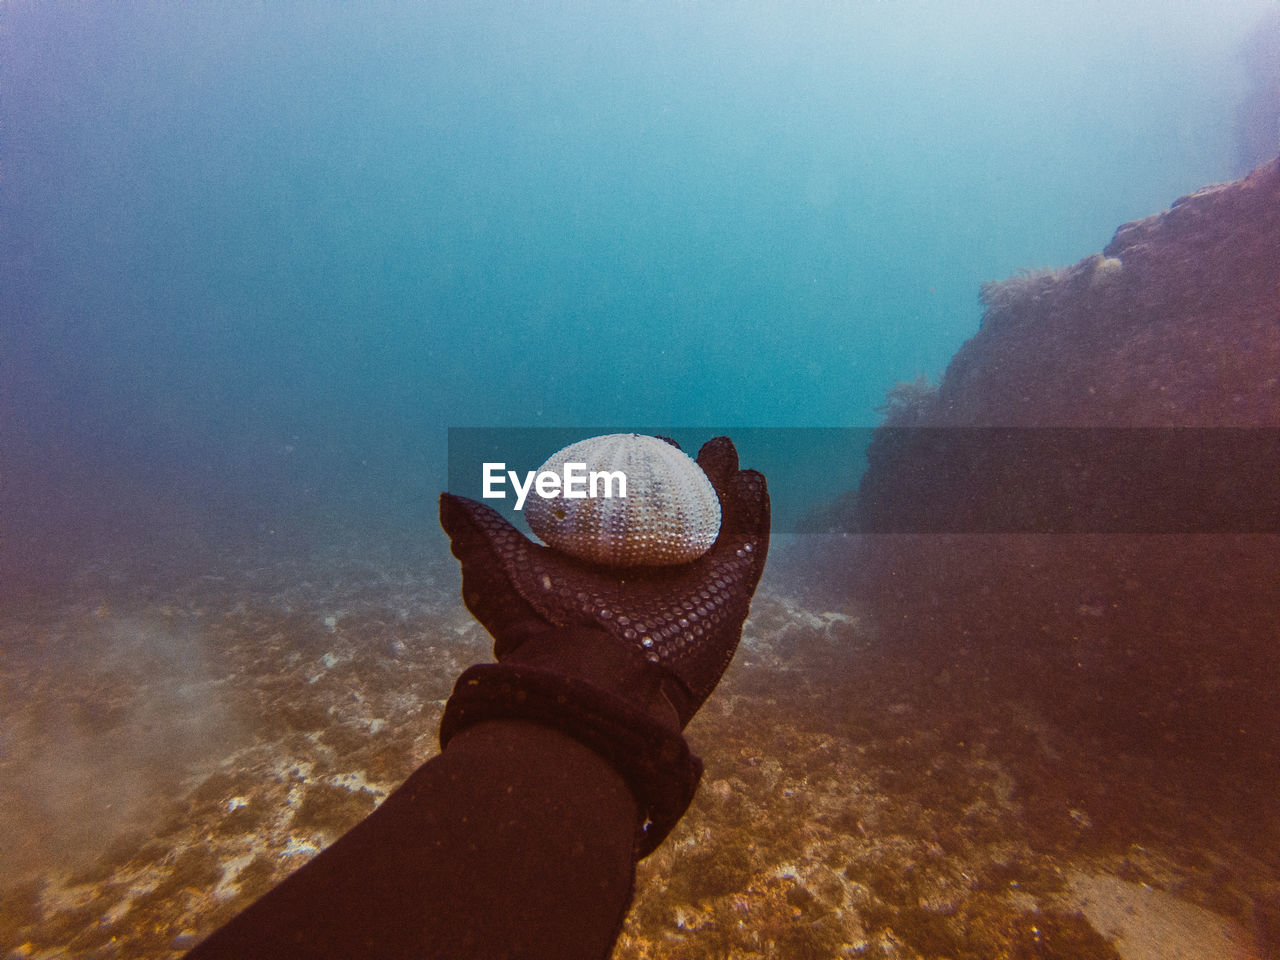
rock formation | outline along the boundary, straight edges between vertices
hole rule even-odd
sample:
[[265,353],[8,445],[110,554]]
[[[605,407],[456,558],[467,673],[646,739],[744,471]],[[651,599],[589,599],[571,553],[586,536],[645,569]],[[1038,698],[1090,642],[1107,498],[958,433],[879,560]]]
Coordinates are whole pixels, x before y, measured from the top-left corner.
[[[990,703],[993,718],[1013,716],[1005,707],[1017,703],[1078,737],[1083,749],[1139,763],[1150,772],[1149,784],[1078,784],[1097,821],[1150,825],[1155,797],[1178,795],[1219,810],[1231,829],[1253,832],[1274,851],[1280,841],[1275,805],[1280,766],[1280,528],[1257,511],[1242,525],[1204,523],[1174,530],[1015,532],[966,528],[857,536],[849,576],[856,598],[878,619],[889,668],[937,698]],[[1189,436],[1234,438],[1235,452],[1255,466],[1276,462],[1280,431],[1280,162],[1270,162],[1240,181],[1203,188],[1155,216],[1123,225],[1102,252],[1065,269],[1027,272],[981,290],[986,312],[980,329],[954,356],[937,390],[905,389],[893,394],[853,508],[860,529],[910,530],[911,509],[994,516],[1009,500],[1008,478],[1058,486],[1056,495],[1084,506],[1087,487],[1059,461],[1028,466],[1012,455],[987,452],[961,480],[930,483],[939,461],[934,432],[894,428],[1010,427],[1043,438],[1045,428],[1151,428],[1138,433],[1184,444]],[[1147,454],[1119,445],[1109,489]],[[1223,469],[1220,501],[1240,505],[1267,492],[1231,490],[1233,470]],[[1146,798],[1139,814],[1129,800]]]

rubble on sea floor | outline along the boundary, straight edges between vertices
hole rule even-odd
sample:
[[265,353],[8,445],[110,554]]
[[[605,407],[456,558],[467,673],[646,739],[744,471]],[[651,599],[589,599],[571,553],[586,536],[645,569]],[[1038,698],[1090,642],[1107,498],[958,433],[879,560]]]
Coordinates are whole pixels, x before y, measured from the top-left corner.
[[[1180,832],[1169,828],[1185,811],[1165,809],[1165,820],[1127,821],[1115,802],[1128,771],[1093,769],[1085,747],[1039,719],[1032,703],[978,704],[960,712],[876,673],[878,637],[851,611],[808,610],[778,583],[767,582],[757,597],[735,664],[687,733],[707,770],[694,806],[663,847],[639,865],[635,898],[615,958],[1113,958],[1145,960],[1157,922],[1182,924],[1183,956],[1196,958],[1195,942],[1242,957],[1260,956],[1247,928],[1257,904],[1278,893],[1266,851],[1243,849],[1210,820]],[[206,582],[173,596],[126,604],[88,599],[40,622],[8,623],[0,640],[0,718],[9,734],[0,763],[0,796],[26,840],[5,869],[0,897],[0,944],[6,957],[176,957],[362,818],[435,749],[435,729],[444,699],[461,668],[488,657],[488,639],[463,611],[448,577],[428,587],[408,568],[344,575],[336,570]],[[118,816],[85,813],[112,791],[120,793]]]

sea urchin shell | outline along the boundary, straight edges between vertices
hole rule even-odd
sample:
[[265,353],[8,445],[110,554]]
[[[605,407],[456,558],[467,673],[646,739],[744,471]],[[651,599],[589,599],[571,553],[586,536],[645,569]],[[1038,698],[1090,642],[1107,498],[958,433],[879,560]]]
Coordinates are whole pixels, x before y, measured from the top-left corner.
[[551,456],[538,472],[563,473],[565,464],[585,464],[586,472],[620,471],[626,476],[626,495],[575,498],[531,496],[524,512],[531,530],[549,546],[582,560],[614,567],[661,566],[690,562],[708,551],[720,533],[721,513],[718,495],[702,468],[675,445],[655,437],[636,434],[610,434],[574,443]]

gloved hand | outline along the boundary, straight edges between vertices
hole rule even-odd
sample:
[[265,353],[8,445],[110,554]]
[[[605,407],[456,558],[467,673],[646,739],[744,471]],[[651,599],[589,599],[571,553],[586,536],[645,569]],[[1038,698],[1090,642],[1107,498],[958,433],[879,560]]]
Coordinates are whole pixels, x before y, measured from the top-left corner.
[[[630,660],[632,673],[643,662],[657,667],[683,728],[717,684],[735,652],[754,591],[764,567],[769,542],[769,501],[764,477],[756,471],[739,471],[737,452],[730,439],[721,436],[706,443],[696,458],[717,491],[722,507],[721,533],[709,552],[692,563],[669,567],[610,568],[593,565],[531,542],[490,507],[471,500],[446,494],[441,497],[441,522],[462,565],[464,602],[495,639],[495,655],[499,661],[546,662],[549,637],[597,631],[607,634],[593,645],[609,642],[607,657],[584,652],[588,660],[602,659],[619,668]],[[592,662],[577,670],[566,661],[565,671],[592,674]],[[599,680],[614,687],[606,675]],[[523,649],[532,643],[539,651]]]
[[[473,500],[442,494],[441,522],[463,567],[463,601],[494,638],[498,667],[474,667],[459,679],[441,728],[442,744],[459,729],[489,717],[525,716],[564,729],[611,759],[639,794],[652,791],[673,765],[687,767],[656,807],[678,806],[677,820],[691,797],[701,768],[678,734],[708,697],[731,661],[768,553],[770,505],[763,475],[741,470],[733,442],[724,436],[706,442],[696,459],[715,487],[722,507],[721,530],[715,544],[702,558],[676,567],[601,568],[532,542],[492,509]],[[651,850],[675,821],[669,809],[658,809],[650,802],[647,817],[659,822],[640,845]]]

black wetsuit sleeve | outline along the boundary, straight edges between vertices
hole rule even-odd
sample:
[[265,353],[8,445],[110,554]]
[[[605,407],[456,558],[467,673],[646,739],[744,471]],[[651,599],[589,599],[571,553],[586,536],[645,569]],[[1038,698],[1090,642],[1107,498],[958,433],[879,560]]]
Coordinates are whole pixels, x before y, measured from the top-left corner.
[[190,960],[329,958],[462,960],[466,958],[607,958],[632,898],[638,804],[623,778],[603,757],[564,733],[526,721],[498,720],[472,726],[452,737],[443,753],[425,763],[365,820],[191,951]]

